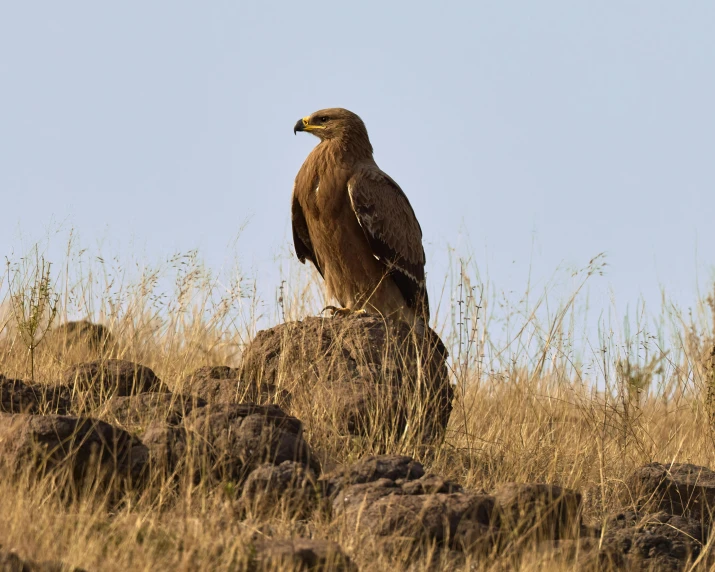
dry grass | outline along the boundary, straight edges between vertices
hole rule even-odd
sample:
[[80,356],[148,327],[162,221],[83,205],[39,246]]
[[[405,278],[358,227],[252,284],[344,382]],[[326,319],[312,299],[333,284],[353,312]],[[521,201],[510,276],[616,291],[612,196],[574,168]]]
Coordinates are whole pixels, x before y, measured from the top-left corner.
[[[580,490],[585,496],[585,520],[595,523],[620,506],[616,492],[633,468],[651,461],[693,463],[715,467],[712,384],[708,361],[713,342],[713,298],[697,301],[695,314],[683,316],[664,303],[655,333],[644,329],[645,313],[626,331],[579,343],[581,288],[602,269],[600,256],[573,277],[572,293],[555,309],[547,293],[535,299],[530,291],[514,304],[477,280],[477,275],[459,262],[444,291],[435,322],[449,350],[457,397],[445,441],[425,449],[406,443],[395,445],[392,452],[416,455],[429,469],[473,489],[492,489],[495,484],[509,481],[553,483]],[[419,561],[404,553],[381,554],[377,560],[368,560],[365,540],[318,515],[304,521],[283,513],[239,519],[230,490],[197,487],[132,498],[120,506],[108,507],[100,497],[67,503],[54,495],[47,481],[29,485],[0,479],[0,544],[32,559],[59,559],[92,570],[238,570],[248,565],[251,537],[300,535],[337,540],[365,570],[472,568],[481,570],[524,569],[553,569],[558,565],[535,554],[515,560],[513,555],[455,560],[456,555],[435,550]],[[183,377],[203,365],[238,365],[242,348],[259,328],[314,313],[324,303],[317,283],[299,281],[291,270],[273,305],[260,301],[255,284],[236,271],[222,281],[203,268],[195,253],[175,257],[159,268],[146,268],[94,259],[71,248],[55,286],[60,298],[60,318],[85,317],[107,325],[115,337],[108,354],[146,365],[179,394]],[[375,449],[372,441],[329,434],[315,415],[308,425],[306,438],[327,467],[360,458]],[[9,377],[28,378],[28,356],[6,299],[0,317],[0,371]],[[34,367],[37,381],[56,384],[69,362],[93,357],[90,352],[69,356],[49,339],[37,349]],[[0,277],[0,292],[6,292],[11,276]]]

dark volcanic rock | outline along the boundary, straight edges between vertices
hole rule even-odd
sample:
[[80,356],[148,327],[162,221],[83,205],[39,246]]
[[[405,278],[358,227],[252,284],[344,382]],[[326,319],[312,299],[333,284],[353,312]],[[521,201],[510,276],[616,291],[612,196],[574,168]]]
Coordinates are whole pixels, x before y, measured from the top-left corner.
[[[187,433],[184,427],[169,425],[159,421],[150,425],[141,436],[142,443],[148,448],[148,465],[152,478],[156,478],[160,481],[176,471],[178,472],[186,458],[187,440]],[[199,480],[200,475],[197,471],[196,475],[191,475],[191,481]]]
[[432,331],[418,339],[407,324],[372,315],[343,318],[325,318],[311,317],[299,322],[290,322],[260,332],[244,351],[240,377],[284,388],[292,394],[292,407],[308,419],[310,415],[320,416],[323,422],[327,420],[340,433],[383,435],[393,439],[399,436],[409,423],[411,434],[417,438],[439,436],[446,426],[451,411],[453,391],[445,362],[446,351],[438,336]]
[[239,370],[226,366],[207,366],[198,369],[184,379],[181,386],[183,392],[197,396],[209,403],[239,403],[246,402],[283,404],[290,400],[287,392],[278,390],[275,386],[267,383],[257,383],[240,379]]
[[642,511],[665,511],[675,515],[684,515],[710,523],[712,513],[715,509],[715,472],[705,467],[689,464],[671,464],[651,463],[636,470],[626,481],[627,489],[623,496],[623,502]]
[[125,360],[109,359],[82,363],[71,366],[65,373],[65,382],[67,386],[77,392],[90,394],[95,402],[100,403],[113,396],[125,396],[149,392],[165,392],[169,390],[154,373],[150,368]]
[[[679,572],[692,569],[691,565],[700,557],[707,538],[707,532],[701,523],[687,517],[675,516],[662,512],[649,514],[628,511],[607,517],[601,530],[594,537],[558,541],[553,545],[544,547],[552,566],[555,561],[574,565],[579,570],[617,571],[622,570],[669,572]],[[712,556],[708,558],[700,558],[698,570],[712,570],[713,560]]]
[[286,569],[298,570],[348,572],[357,571],[357,568],[337,543],[326,540],[314,540],[301,538],[293,539],[268,539],[256,541],[253,546],[256,554],[255,559],[260,565],[261,570],[282,570]]
[[0,550],[0,569],[3,572],[86,572],[82,569],[70,566],[61,562],[51,561],[40,561],[24,560],[15,553]]
[[61,349],[65,351],[77,348],[100,352],[104,351],[112,341],[112,337],[109,330],[106,326],[85,320],[70,321],[53,328],[47,335],[44,341],[46,346],[53,346],[57,349]]
[[265,514],[275,514],[276,508],[284,508],[290,510],[292,514],[305,513],[316,504],[317,498],[316,478],[314,472],[303,465],[292,461],[285,461],[278,465],[264,464],[251,471],[243,487],[241,501],[243,507],[252,511],[254,515],[258,513]]
[[[498,515],[494,512],[495,498],[484,493],[463,491],[460,486],[435,475],[425,475],[421,465],[408,457],[386,456],[381,459],[370,457],[343,471],[344,475],[353,475],[355,484],[347,484],[345,480],[336,482],[333,488],[332,503],[333,518],[346,527],[348,534],[357,533],[388,541],[399,538],[400,542],[410,541],[415,545],[434,542],[461,550],[485,549],[491,546],[498,536]],[[386,478],[381,475],[391,475],[396,478]]]
[[424,469],[421,464],[410,457],[398,455],[373,455],[362,458],[354,464],[339,468],[329,474],[324,475],[321,480],[324,489],[329,496],[336,491],[350,485],[367,483],[376,481],[380,479],[389,479],[394,481],[399,479],[406,480],[418,479],[424,475]]
[[104,416],[110,421],[125,427],[147,426],[152,423],[161,422],[171,425],[179,425],[183,418],[196,408],[204,407],[207,402],[197,397],[189,397],[168,393],[140,393],[140,394],[122,397],[116,397],[108,401]]
[[518,535],[523,539],[560,538],[574,537],[579,533],[581,520],[581,493],[554,485],[506,483],[498,486],[493,493],[501,520],[502,528]]
[[202,475],[221,480],[243,481],[252,470],[265,463],[278,465],[285,461],[294,461],[310,468],[317,474],[321,468],[302,435],[302,424],[297,418],[288,415],[276,406],[266,405],[247,404],[217,404],[194,410],[183,419],[195,458],[200,462]]
[[29,383],[16,379],[9,379],[0,374],[0,412],[9,413],[50,413],[65,414],[70,408],[69,390],[60,386],[50,386],[34,383]]
[[77,485],[88,482],[112,482],[124,486],[139,482],[143,475],[148,456],[148,450],[139,440],[122,430],[99,420],[55,415],[37,415],[16,414],[12,415],[0,415],[0,461],[12,472],[17,474],[29,470],[38,477],[51,472],[69,477],[68,485]]

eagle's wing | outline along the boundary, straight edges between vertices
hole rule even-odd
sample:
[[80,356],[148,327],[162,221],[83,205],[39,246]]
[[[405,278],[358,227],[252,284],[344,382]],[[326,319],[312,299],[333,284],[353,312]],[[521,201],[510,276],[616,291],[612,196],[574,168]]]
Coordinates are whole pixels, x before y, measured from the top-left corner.
[[407,197],[396,182],[376,167],[361,168],[348,182],[348,188],[351,204],[375,257],[386,265],[391,276],[401,292],[408,306],[429,316],[429,307],[426,289],[424,268],[425,262],[421,228]]
[[306,259],[310,260],[323,277],[323,272],[317,261],[309,233],[307,224],[303,210],[294,192],[292,199],[291,214],[293,239],[295,251],[297,256],[302,263],[305,263]]

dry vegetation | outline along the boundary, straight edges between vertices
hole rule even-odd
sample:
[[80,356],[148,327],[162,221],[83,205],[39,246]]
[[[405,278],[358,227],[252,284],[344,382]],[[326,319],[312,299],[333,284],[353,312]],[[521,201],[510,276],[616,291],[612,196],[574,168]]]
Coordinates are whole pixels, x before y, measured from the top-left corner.
[[[713,341],[713,298],[694,302],[695,311],[684,316],[664,303],[655,332],[644,326],[649,320],[642,316],[621,332],[606,331],[599,340],[579,341],[583,286],[602,269],[600,256],[574,276],[573,292],[554,309],[554,300],[528,292],[515,304],[480,281],[468,265],[458,263],[442,295],[434,324],[447,345],[457,395],[445,440],[424,448],[407,440],[389,446],[391,452],[415,456],[429,469],[468,488],[489,490],[504,482],[545,482],[579,490],[584,495],[584,520],[596,525],[618,506],[618,489],[632,469],[649,462],[689,462],[715,468],[712,385],[709,362]],[[302,536],[336,540],[363,570],[436,569],[552,569],[558,565],[535,553],[461,557],[435,549],[418,559],[405,553],[383,553],[377,559],[350,530],[332,524],[317,512],[308,519],[277,510],[272,514],[247,514],[238,519],[232,487],[189,487],[132,495],[115,505],[99,495],[69,501],[53,493],[51,480],[28,484],[3,477],[0,481],[0,546],[29,558],[61,560],[90,570],[235,570],[247,567],[254,538]],[[208,272],[193,253],[176,257],[158,268],[125,267],[118,261],[94,258],[71,247],[66,260],[52,267],[58,323],[77,316],[107,325],[114,339],[104,354],[149,366],[177,394],[185,377],[201,365],[237,365],[243,348],[259,328],[317,313],[323,302],[317,284],[300,282],[291,270],[274,304],[260,301],[255,285],[237,272],[222,281]],[[13,311],[13,296],[31,284],[37,261],[34,257],[10,262],[0,285],[5,297],[0,318],[0,374],[55,384],[69,364],[95,357],[89,348],[66,353],[51,333],[30,353],[22,320]],[[306,437],[325,470],[375,452],[376,441],[329,434],[315,414],[306,428]],[[44,326],[38,324],[32,340],[37,340]]]

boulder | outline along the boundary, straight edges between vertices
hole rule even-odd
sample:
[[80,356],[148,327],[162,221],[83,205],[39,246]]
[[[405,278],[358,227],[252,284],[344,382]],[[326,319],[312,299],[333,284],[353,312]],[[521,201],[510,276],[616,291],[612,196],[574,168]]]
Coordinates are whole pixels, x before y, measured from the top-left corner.
[[19,474],[29,471],[31,475],[40,476],[51,473],[64,478],[67,485],[78,487],[97,482],[119,484],[123,487],[132,485],[141,481],[148,458],[148,450],[139,440],[123,430],[96,419],[54,415],[4,414],[0,417],[0,460],[11,473]]
[[158,422],[174,425],[180,424],[184,417],[196,408],[204,407],[206,403],[203,399],[168,393],[139,393],[141,394],[113,398],[108,401],[102,417],[108,421],[127,428],[146,427],[151,424]]
[[641,511],[665,511],[675,515],[683,515],[707,522],[711,522],[711,515],[715,508],[715,472],[705,467],[684,463],[665,464],[659,463],[650,463],[635,470],[626,481],[626,489],[622,499],[625,504]]
[[74,350],[103,353],[113,341],[112,335],[106,326],[86,320],[69,321],[50,330],[43,341],[43,346],[61,354]]
[[315,506],[317,499],[316,477],[312,470],[299,463],[292,461],[285,461],[278,465],[268,464],[262,464],[250,473],[243,487],[241,498],[241,505],[243,509],[251,511],[254,516],[258,514],[267,516],[286,509],[293,515],[305,515]]
[[198,369],[186,377],[181,384],[181,390],[185,393],[197,396],[209,403],[240,403],[244,402],[265,403],[275,403],[281,405],[288,402],[289,396],[287,392],[278,390],[275,386],[268,383],[258,383],[242,380],[238,369],[225,366],[206,366]]
[[320,466],[302,435],[302,423],[294,417],[288,415],[276,406],[248,404],[217,404],[194,410],[184,418],[184,426],[187,431],[187,438],[194,461],[198,464],[202,476],[220,481],[243,481],[252,470],[265,463],[279,465],[285,461],[292,461],[304,465],[319,474]]
[[285,323],[259,333],[244,351],[240,377],[286,389],[292,396],[292,409],[307,421],[317,416],[333,430],[343,434],[384,435],[388,440],[400,438],[406,429],[418,440],[439,437],[447,424],[452,406],[453,391],[445,361],[447,353],[439,337],[431,330],[425,335],[417,336],[407,324],[368,314],[355,316],[330,318],[310,317],[302,321]]
[[167,388],[150,368],[126,360],[108,359],[76,364],[68,368],[65,373],[65,383],[72,391],[80,394],[90,401],[90,405],[101,403],[114,396],[126,396],[149,392],[169,392]]
[[337,543],[327,540],[296,538],[294,539],[262,539],[254,542],[255,558],[260,570],[300,570],[342,572],[350,572],[357,571],[357,566],[355,566]]
[[498,486],[493,493],[500,518],[502,530],[523,541],[576,537],[580,531],[582,498],[580,493],[557,485],[504,483]]
[[42,561],[24,560],[14,552],[0,550],[0,569],[4,572],[86,572],[79,568],[67,565],[61,562],[53,561]]
[[[186,459],[187,439],[187,433],[184,427],[171,425],[158,421],[149,425],[141,436],[141,441],[148,449],[148,467],[152,482],[156,480],[161,484],[168,477],[179,473],[184,466],[183,464]],[[200,474],[197,470],[188,477],[193,482],[200,481]]]
[[7,413],[49,413],[66,414],[70,408],[69,392],[61,386],[52,386],[35,383],[30,383],[17,379],[9,379],[0,374],[0,412]]
[[398,480],[414,480],[424,476],[424,469],[422,465],[409,456],[395,455],[372,455],[365,457],[353,464],[342,467],[322,476],[320,480],[322,488],[327,496],[331,496],[339,490],[351,485],[373,482],[381,479]]
[[[606,517],[601,531],[594,537],[569,540],[560,540],[552,545],[545,544],[546,559],[553,565],[556,561],[576,566],[580,570],[595,570],[608,571],[627,570],[657,572],[679,572],[692,569],[691,565],[700,557],[707,538],[707,529],[699,522],[687,517],[676,516],[663,512],[649,514],[627,511]],[[713,558],[700,558],[698,570],[712,569]]]

